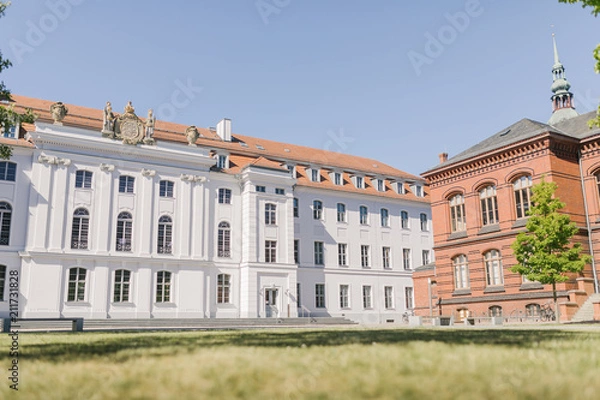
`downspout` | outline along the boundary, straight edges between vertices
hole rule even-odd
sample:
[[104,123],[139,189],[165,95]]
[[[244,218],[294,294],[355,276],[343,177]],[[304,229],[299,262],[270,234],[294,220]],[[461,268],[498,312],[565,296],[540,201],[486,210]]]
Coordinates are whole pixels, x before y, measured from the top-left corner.
[[589,251],[591,256],[591,261],[594,283],[595,293],[600,293],[600,289],[598,279],[596,268],[593,246],[592,236],[592,232],[589,215],[588,205],[582,165],[582,157],[581,148],[578,151],[578,159],[580,176],[583,198],[584,208],[588,238]]

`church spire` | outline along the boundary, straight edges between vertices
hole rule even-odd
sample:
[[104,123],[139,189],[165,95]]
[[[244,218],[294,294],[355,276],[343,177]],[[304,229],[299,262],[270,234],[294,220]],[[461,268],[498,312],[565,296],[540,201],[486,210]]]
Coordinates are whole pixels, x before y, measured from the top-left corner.
[[552,68],[553,80],[551,88],[553,94],[551,98],[553,107],[553,112],[548,124],[553,125],[564,120],[572,118],[579,115],[575,110],[573,103],[573,95],[570,91],[570,84],[567,80],[565,74],[565,70],[559,58],[555,35],[552,33],[554,53],[554,64]]

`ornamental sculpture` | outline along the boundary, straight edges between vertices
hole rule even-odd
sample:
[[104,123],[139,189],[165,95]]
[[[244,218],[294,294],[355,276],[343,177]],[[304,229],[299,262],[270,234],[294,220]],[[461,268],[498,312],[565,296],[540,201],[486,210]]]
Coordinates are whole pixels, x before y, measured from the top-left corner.
[[50,111],[55,125],[63,125],[62,122],[68,113],[68,108],[61,102],[56,102],[50,106]]
[[112,111],[112,106],[108,100],[103,111],[103,124],[102,135],[105,137],[114,137],[114,123],[115,117]]
[[200,135],[197,128],[196,127],[192,125],[187,128],[185,132],[186,137],[189,145],[192,146],[196,146],[196,144],[195,144],[197,140]]
[[148,115],[149,120],[143,121],[135,114],[135,110],[131,101],[126,104],[123,115],[115,115],[112,111],[111,103],[108,101],[104,110],[102,135],[113,139],[120,140],[125,144],[136,145],[140,143],[149,144],[156,144],[152,136],[154,129],[155,118],[150,111]]
[[149,108],[147,117],[145,123],[145,134],[144,141],[143,139],[144,144],[155,144],[155,140],[153,138],[154,130],[156,119],[154,115],[153,114],[153,110]]

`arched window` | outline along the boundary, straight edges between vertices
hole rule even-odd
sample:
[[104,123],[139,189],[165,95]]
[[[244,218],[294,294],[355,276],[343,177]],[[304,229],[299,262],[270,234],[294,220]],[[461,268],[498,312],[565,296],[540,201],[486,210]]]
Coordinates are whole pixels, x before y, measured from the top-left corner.
[[17,164],[13,162],[5,161],[0,161],[0,181],[10,181],[14,182],[16,179],[16,168]]
[[116,244],[116,251],[132,251],[132,215],[128,212],[121,212],[118,216],[117,221]]
[[8,246],[10,242],[11,219],[12,217],[12,208],[10,204],[6,202],[0,202],[0,245]]
[[468,289],[470,286],[469,277],[468,260],[466,255],[462,254],[453,258],[452,260],[454,271],[455,285],[455,289]]
[[217,303],[221,304],[225,304],[230,303],[230,279],[231,281],[230,275],[226,274],[219,274],[217,277]]
[[68,294],[67,301],[70,302],[80,302],[85,301],[86,273],[87,269],[80,267],[75,267],[69,270]]
[[531,198],[532,176],[522,176],[513,182],[514,193],[515,197],[516,215],[517,219],[527,217],[527,213],[531,205]]
[[167,271],[158,271],[157,275],[156,294],[156,303],[165,303],[171,301],[171,272]]
[[158,227],[158,234],[157,253],[162,254],[172,254],[172,220],[170,216],[164,215],[159,218]]
[[87,189],[91,189],[92,185],[92,172],[84,170],[77,170],[76,173],[75,187],[78,188]]
[[314,200],[313,203],[313,218],[316,220],[321,220],[323,216],[323,206],[322,202],[318,200]]
[[450,212],[451,232],[461,232],[466,230],[466,224],[465,205],[464,198],[463,194],[457,194],[449,199]]
[[499,250],[490,250],[484,254],[485,265],[486,269],[486,282],[488,286],[498,286],[503,285],[503,270],[501,256]]
[[89,213],[87,209],[83,208],[77,208],[73,214],[72,232],[71,249],[88,249],[89,220]]
[[265,203],[265,224],[268,225],[276,225],[276,205],[271,203],[267,203],[266,205]]
[[368,208],[365,206],[360,206],[359,210],[360,218],[360,224],[363,225],[367,225],[368,223]]
[[493,305],[488,308],[488,313],[489,317],[502,317],[502,308],[501,306]]
[[131,272],[128,270],[120,269],[115,271],[114,289],[113,302],[118,303],[125,302],[129,302],[130,286]]
[[482,218],[482,226],[497,224],[499,222],[498,215],[498,209],[496,193],[496,186],[490,185],[480,190],[480,198]]
[[525,306],[526,316],[528,317],[536,317],[540,315],[540,312],[541,308],[539,304],[532,303]]
[[231,257],[230,250],[230,242],[231,244],[230,236],[231,232],[230,231],[230,224],[226,222],[221,222],[218,226],[218,236],[217,241],[218,249],[217,253],[218,257]]
[[174,195],[174,182],[167,180],[161,180],[159,183],[159,196],[161,197],[165,197],[172,198]]
[[3,265],[0,265],[0,301],[4,301],[4,293],[6,278],[7,267]]
[[407,211],[401,211],[400,215],[401,217],[401,228],[406,229],[410,228],[409,227],[409,216]]

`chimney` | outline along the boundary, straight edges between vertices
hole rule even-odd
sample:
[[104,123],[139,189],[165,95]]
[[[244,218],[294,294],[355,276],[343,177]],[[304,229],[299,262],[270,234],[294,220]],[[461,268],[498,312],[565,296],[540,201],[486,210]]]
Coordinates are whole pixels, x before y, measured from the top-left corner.
[[217,135],[224,141],[231,141],[231,121],[230,119],[224,118],[218,123],[216,129],[217,131]]
[[448,153],[444,152],[439,154],[439,158],[440,164],[446,162],[448,159]]

